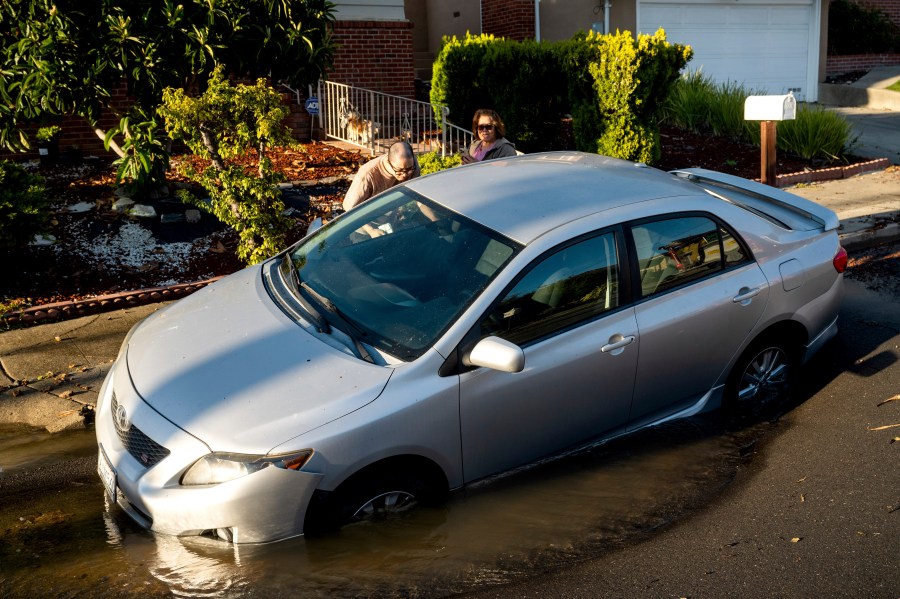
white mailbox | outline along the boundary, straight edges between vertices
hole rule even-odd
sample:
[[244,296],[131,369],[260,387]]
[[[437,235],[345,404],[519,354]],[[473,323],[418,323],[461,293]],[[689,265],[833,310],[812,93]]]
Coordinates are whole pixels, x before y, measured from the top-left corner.
[[773,121],[792,120],[796,118],[796,100],[791,92],[786,95],[778,95],[750,96],[746,98],[744,106],[744,119],[755,121]]

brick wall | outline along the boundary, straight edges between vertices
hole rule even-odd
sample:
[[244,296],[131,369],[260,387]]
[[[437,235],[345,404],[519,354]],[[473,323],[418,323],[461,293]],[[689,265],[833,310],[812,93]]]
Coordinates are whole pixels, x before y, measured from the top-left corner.
[[[111,159],[117,158],[114,152],[105,150],[103,142],[85,120],[78,117],[69,116],[51,120],[48,124],[54,124],[60,126],[62,130],[59,137],[59,149],[61,153],[77,149],[84,155],[93,155]],[[299,140],[306,140],[311,138],[311,119],[305,108],[306,90],[301,90],[299,105],[295,94],[281,88],[283,101],[290,111],[285,123],[293,132],[294,137]],[[24,160],[38,158],[37,143],[34,136],[38,126],[32,126],[25,129],[35,147],[34,151],[23,153],[12,153],[0,148],[0,159]],[[112,93],[113,105],[118,109],[124,109],[132,100],[127,94],[127,84],[123,81]],[[118,119],[111,114],[105,114],[100,120],[98,126],[101,130],[106,131],[118,124]],[[250,81],[238,81],[244,83],[254,83]]]
[[482,29],[483,33],[516,40],[535,39],[535,4],[533,0],[482,0]]
[[858,71],[868,70],[874,67],[881,66],[889,66],[900,65],[900,54],[861,54],[855,55],[828,56],[826,63],[826,75],[836,75]]
[[413,54],[412,23],[408,21],[336,21],[334,28],[334,39],[338,46],[334,59],[334,66],[328,77],[331,81],[413,99],[415,95],[414,83],[415,75]]

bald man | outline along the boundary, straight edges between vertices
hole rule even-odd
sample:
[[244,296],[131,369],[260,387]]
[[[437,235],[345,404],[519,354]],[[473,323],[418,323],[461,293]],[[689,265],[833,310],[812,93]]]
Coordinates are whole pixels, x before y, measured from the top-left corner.
[[405,181],[420,175],[420,169],[411,146],[405,141],[393,143],[387,153],[371,160],[360,168],[343,200],[343,209],[348,211],[377,194]]

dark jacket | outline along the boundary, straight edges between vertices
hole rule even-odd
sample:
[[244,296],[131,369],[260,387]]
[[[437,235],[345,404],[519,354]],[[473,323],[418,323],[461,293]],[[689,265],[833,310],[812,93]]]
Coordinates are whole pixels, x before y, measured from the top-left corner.
[[[493,147],[485,154],[483,161],[505,157],[516,156],[517,154],[514,144],[505,138],[500,138],[495,142]],[[468,151],[471,156],[474,156],[474,151],[479,147],[482,142],[477,138],[470,146]]]

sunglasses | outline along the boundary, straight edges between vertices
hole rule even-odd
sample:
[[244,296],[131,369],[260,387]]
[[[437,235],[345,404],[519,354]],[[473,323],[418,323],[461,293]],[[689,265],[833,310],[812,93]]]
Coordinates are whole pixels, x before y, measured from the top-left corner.
[[492,124],[478,124],[476,128],[480,131],[490,131],[494,129],[494,125]]

